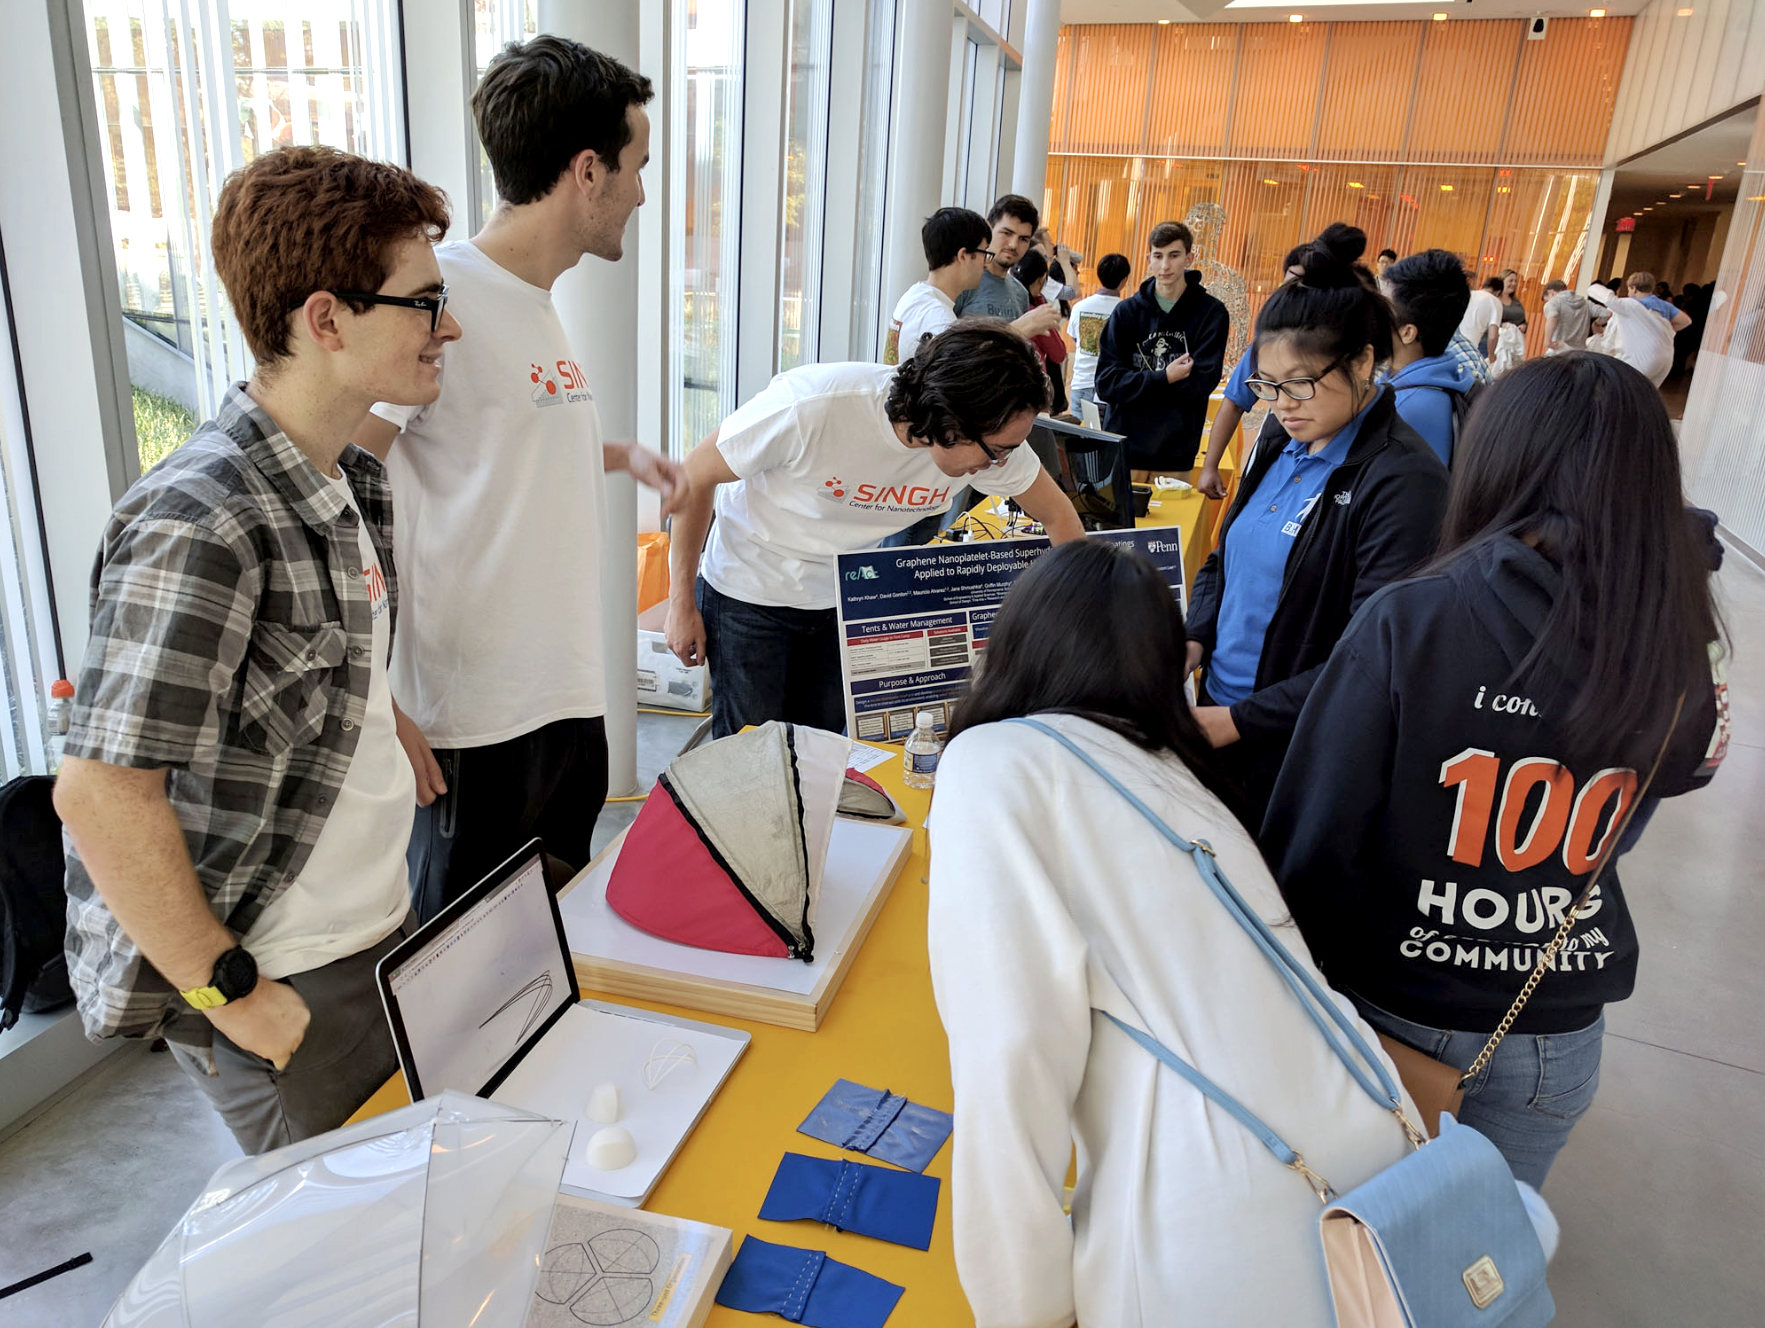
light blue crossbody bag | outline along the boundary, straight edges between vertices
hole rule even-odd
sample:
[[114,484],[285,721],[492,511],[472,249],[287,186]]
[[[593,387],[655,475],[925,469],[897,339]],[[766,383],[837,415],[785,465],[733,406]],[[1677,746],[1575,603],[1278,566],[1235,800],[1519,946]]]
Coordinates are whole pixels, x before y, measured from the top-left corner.
[[1399,1085],[1357,1026],[1246,902],[1220,870],[1210,844],[1184,839],[1069,737],[1034,718],[1015,720],[1052,737],[1110,785],[1172,844],[1191,856],[1204,883],[1272,963],[1330,1046],[1365,1092],[1400,1122],[1415,1151],[1340,1197],[1301,1155],[1239,1101],[1151,1036],[1102,1010],[1104,1017],[1250,1131],[1279,1162],[1300,1174],[1321,1199],[1320,1235],[1338,1328],[1538,1328],[1554,1319],[1554,1303],[1546,1283],[1546,1257],[1506,1161],[1487,1137],[1443,1114],[1439,1136],[1430,1142],[1405,1115]]

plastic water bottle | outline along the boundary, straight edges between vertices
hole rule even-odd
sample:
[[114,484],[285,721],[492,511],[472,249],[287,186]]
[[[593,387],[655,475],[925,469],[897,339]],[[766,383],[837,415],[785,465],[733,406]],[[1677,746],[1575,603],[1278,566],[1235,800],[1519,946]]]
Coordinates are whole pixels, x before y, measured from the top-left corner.
[[905,760],[904,783],[908,788],[933,789],[937,767],[943,744],[934,727],[935,719],[931,711],[919,711],[915,717],[915,727],[905,744]]
[[68,679],[59,679],[51,685],[47,715],[50,755],[50,774],[56,773],[61,763],[66,736],[70,730],[72,701],[76,690]]

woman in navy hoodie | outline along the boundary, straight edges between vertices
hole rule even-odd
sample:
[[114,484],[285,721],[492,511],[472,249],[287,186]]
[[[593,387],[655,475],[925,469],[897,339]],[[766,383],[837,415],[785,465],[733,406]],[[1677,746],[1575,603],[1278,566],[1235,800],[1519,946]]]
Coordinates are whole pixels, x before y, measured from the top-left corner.
[[1267,299],[1259,316],[1255,346],[1257,373],[1246,386],[1273,406],[1222,528],[1220,543],[1196,576],[1189,617],[1189,666],[1206,668],[1197,719],[1259,822],[1305,698],[1355,610],[1378,588],[1418,567],[1434,550],[1445,502],[1447,471],[1421,437],[1398,416],[1391,387],[1374,383],[1375,367],[1392,356],[1393,313],[1358,260],[1366,247],[1365,233],[1337,222],[1302,250],[1303,276],[1291,277]]
[[[1724,751],[1727,729],[1711,664],[1718,632],[1705,551],[1685,513],[1677,446],[1658,394],[1638,372],[1606,355],[1575,352],[1528,362],[1490,387],[1459,442],[1440,555],[1425,573],[1388,587],[1362,608],[1311,691],[1264,822],[1261,843],[1307,942],[1329,980],[1383,1033],[1461,1069],[1468,1068],[1515,998],[1666,741],[1650,794],[1673,795],[1707,783]],[[1608,870],[1576,930],[1487,1067],[1467,1084],[1461,1118],[1496,1142],[1519,1179],[1538,1186],[1597,1089],[1604,1005],[1631,994],[1638,945],[1618,879]]]

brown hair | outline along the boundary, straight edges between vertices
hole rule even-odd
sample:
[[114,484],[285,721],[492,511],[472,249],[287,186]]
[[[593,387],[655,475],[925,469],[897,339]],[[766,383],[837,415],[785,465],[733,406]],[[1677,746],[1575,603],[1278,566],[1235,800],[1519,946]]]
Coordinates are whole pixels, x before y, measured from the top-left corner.
[[1188,226],[1180,222],[1166,221],[1160,223],[1153,228],[1149,241],[1149,249],[1160,249],[1180,241],[1188,253],[1193,253],[1194,247],[1192,234]]
[[[228,178],[219,195],[212,228],[213,258],[248,346],[261,367],[272,365],[290,354],[290,315],[317,291],[377,291],[390,274],[393,248],[408,239],[439,240],[450,225],[446,196],[405,169],[328,148],[302,146],[266,152]],[[359,314],[370,306],[346,301]]]
[[1627,280],[1626,284],[1631,290],[1640,289],[1646,294],[1654,294],[1656,289],[1656,278],[1652,273],[1645,271],[1638,271],[1631,274]]

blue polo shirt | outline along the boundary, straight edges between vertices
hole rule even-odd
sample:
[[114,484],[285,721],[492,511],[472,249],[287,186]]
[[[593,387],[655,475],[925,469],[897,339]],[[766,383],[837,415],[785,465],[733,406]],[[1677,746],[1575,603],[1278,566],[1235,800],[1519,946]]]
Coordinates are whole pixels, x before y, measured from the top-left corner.
[[1633,298],[1639,302],[1662,316],[1671,322],[1681,311],[1669,302],[1656,295],[1651,294]]
[[1248,412],[1254,409],[1258,400],[1246,385],[1246,380],[1256,373],[1254,341],[1245,350],[1222,389],[1224,399],[1237,405],[1241,411]]
[[1207,668],[1206,691],[1215,704],[1232,705],[1254,692],[1264,639],[1276,607],[1289,555],[1309,513],[1322,494],[1330,475],[1345,459],[1370,407],[1388,387],[1384,388],[1315,455],[1306,443],[1291,439],[1271,465],[1229,529],[1221,550],[1223,583],[1216,625],[1216,642]]

